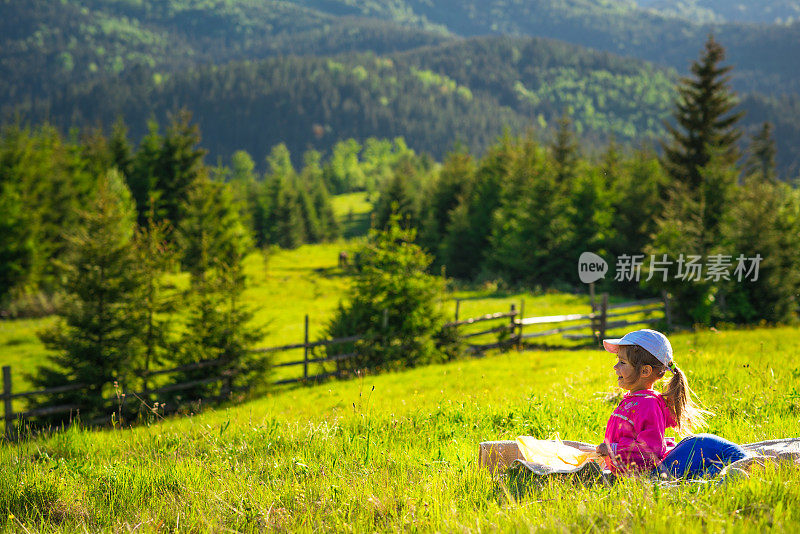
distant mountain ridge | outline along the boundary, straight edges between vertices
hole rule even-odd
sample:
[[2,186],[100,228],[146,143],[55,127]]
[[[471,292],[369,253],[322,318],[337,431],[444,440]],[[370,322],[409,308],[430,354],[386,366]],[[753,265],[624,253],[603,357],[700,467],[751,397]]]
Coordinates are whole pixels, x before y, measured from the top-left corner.
[[800,1],[796,0],[643,0],[637,0],[638,5],[643,8],[651,9],[665,15],[676,16],[700,22],[731,22],[773,24],[789,24],[800,20]]
[[[800,93],[800,21],[789,25],[770,26],[706,21],[640,8],[631,0],[371,0],[364,2],[356,0],[292,0],[297,4],[328,12],[334,12],[345,7],[356,9],[363,15],[404,22],[420,20],[422,25],[444,26],[453,34],[464,36],[495,34],[548,37],[618,54],[656,62],[685,72],[711,32],[727,47],[730,62],[736,65],[735,84],[739,90],[776,94]],[[768,0],[770,4],[777,4],[779,0]]]
[[[294,155],[309,147],[325,150],[342,137],[405,136],[414,148],[440,156],[458,140],[479,151],[505,128],[518,132],[529,126],[545,128],[564,112],[571,114],[583,139],[600,144],[611,135],[625,142],[652,143],[663,133],[662,120],[668,116],[678,75],[686,72],[711,30],[728,49],[749,125],[768,119],[775,122],[782,169],[800,170],[800,64],[800,25],[698,24],[672,14],[644,9],[631,0],[288,0],[269,2],[258,0],[27,0],[0,0],[0,112],[7,120],[19,112],[23,118],[52,120],[63,128],[111,123],[119,115],[126,117],[135,136],[142,133],[147,116],[159,117],[182,106],[193,110],[214,158],[244,147],[259,158],[273,142],[287,141]],[[711,0],[684,4],[713,6]],[[563,41],[530,38],[538,34]]]

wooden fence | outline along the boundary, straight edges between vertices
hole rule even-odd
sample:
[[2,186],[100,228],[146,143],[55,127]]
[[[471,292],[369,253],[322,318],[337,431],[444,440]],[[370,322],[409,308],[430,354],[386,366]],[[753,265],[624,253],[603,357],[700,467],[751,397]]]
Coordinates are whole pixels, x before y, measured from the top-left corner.
[[[467,329],[461,335],[469,352],[475,354],[498,348],[524,348],[526,340],[581,330],[589,330],[589,334],[563,334],[566,339],[591,339],[598,343],[609,329],[651,323],[661,319],[648,317],[654,312],[661,310],[669,323],[668,302],[655,299],[608,305],[608,296],[604,294],[599,305],[593,306],[592,313],[534,317],[524,317],[524,300],[519,310],[512,304],[508,312],[493,313],[461,320],[458,319],[458,300],[456,304],[456,320],[445,324],[445,328]],[[314,358],[313,349],[320,347],[332,347],[358,342],[363,336],[355,336],[309,341],[309,319],[306,314],[304,328],[304,340],[300,343],[254,349],[254,354],[272,354],[303,349],[303,359],[291,361],[281,361],[271,364],[273,369],[302,366],[302,375],[273,381],[273,385],[313,382],[341,374],[341,369],[311,375],[311,365],[342,362],[357,356],[357,352],[343,352]],[[85,389],[83,384],[71,384],[42,390],[13,393],[11,366],[3,366],[3,395],[5,434],[8,439],[13,439],[14,420],[77,412],[81,406],[75,405],[54,406],[20,412],[13,410],[13,401]],[[173,368],[146,372],[143,391],[125,395],[123,399],[140,399],[164,393],[185,390],[198,386],[231,379],[232,371],[228,370],[197,380],[151,388],[147,385],[153,377],[179,372],[207,368],[211,370],[228,362],[219,359],[202,361]],[[544,324],[555,326],[547,330],[525,333],[524,328]],[[496,333],[496,339],[487,343],[476,343],[472,340]],[[500,324],[477,330],[467,327],[492,322],[500,322]],[[633,315],[645,314],[645,319],[626,321],[619,318]],[[236,390],[229,389],[210,401],[220,400]],[[119,399],[106,399],[108,403]]]

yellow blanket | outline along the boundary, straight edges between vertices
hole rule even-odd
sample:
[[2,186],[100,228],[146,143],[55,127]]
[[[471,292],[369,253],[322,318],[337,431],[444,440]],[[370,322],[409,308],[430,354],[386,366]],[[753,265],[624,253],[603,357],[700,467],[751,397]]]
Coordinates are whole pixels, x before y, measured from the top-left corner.
[[557,471],[566,471],[577,470],[589,462],[601,456],[595,452],[586,452],[564,444],[560,439],[552,440],[538,440],[530,436],[520,436],[515,440],[526,461],[532,463],[549,467]]

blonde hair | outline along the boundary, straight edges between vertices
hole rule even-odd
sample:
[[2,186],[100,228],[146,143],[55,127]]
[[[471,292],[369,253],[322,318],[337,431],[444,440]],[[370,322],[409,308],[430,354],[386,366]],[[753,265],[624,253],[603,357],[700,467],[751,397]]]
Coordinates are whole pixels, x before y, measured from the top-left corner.
[[[706,416],[712,413],[699,407],[693,400],[694,393],[690,388],[685,373],[674,364],[670,369],[673,375],[662,394],[669,409],[677,425],[678,433],[687,434],[706,425]],[[657,380],[663,377],[668,368],[647,350],[637,345],[620,346],[620,350],[625,349],[625,356],[637,372],[645,365],[650,365]]]

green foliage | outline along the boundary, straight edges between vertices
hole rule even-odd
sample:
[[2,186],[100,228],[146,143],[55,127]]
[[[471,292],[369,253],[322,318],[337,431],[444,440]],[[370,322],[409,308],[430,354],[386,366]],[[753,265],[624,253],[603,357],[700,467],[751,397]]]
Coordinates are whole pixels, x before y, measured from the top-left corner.
[[34,252],[34,246],[29,218],[15,184],[8,182],[0,182],[0,227],[0,307],[4,304],[14,288],[27,278]]
[[291,162],[291,156],[285,144],[282,143],[273,147],[267,159],[268,172],[258,194],[253,218],[257,243],[261,247],[273,244],[286,248],[295,248],[305,243],[316,243],[335,239],[339,234],[338,224],[334,216],[331,201],[325,183],[325,171],[321,168],[319,152],[309,151],[304,156],[304,166],[298,176]]
[[546,157],[543,150],[531,138],[507,145],[505,173],[501,180],[502,185],[500,203],[493,215],[490,227],[491,235],[487,253],[489,270],[500,273],[510,282],[524,282],[533,285],[548,286],[561,277],[565,265],[571,258],[563,255],[571,248],[573,230],[570,226],[568,197],[563,193],[575,185],[561,182],[563,166]]
[[200,139],[198,126],[191,123],[191,114],[184,110],[171,117],[170,123],[163,138],[158,132],[158,124],[154,121],[150,121],[150,130],[136,154],[132,165],[133,173],[128,179],[136,199],[140,223],[143,223],[151,201],[155,199],[155,213],[159,220],[165,220],[174,228],[181,224],[189,190],[202,172],[204,155],[206,151],[197,147]]
[[701,56],[691,67],[693,78],[685,78],[679,87],[679,98],[675,105],[674,118],[678,127],[668,125],[669,142],[664,144],[664,165],[674,181],[679,181],[686,184],[690,192],[696,192],[702,185],[701,169],[709,163],[713,155],[729,165],[735,164],[739,157],[737,142],[742,133],[735,127],[744,112],[731,113],[737,102],[729,87],[731,66],[719,66],[725,57],[725,49],[710,36]]
[[[69,531],[155,528],[160,522],[193,531],[267,529],[297,531],[314,528],[338,531],[577,531],[623,528],[635,532],[674,534],[678,517],[682,532],[705,533],[711,524],[720,530],[751,534],[771,530],[792,532],[800,522],[800,472],[792,463],[750,471],[750,478],[668,484],[643,477],[619,477],[614,486],[587,484],[563,477],[517,483],[477,466],[477,442],[527,435],[599,443],[619,392],[609,380],[611,361],[607,352],[585,351],[531,351],[456,362],[284,391],[243,405],[160,422],[138,428],[94,431],[78,428],[16,444],[5,444],[0,450],[0,500],[2,529]],[[680,365],[689,371],[691,385],[704,405],[715,412],[709,431],[740,444],[798,434],[797,364],[777,365],[776,358],[798,334],[796,327],[691,332],[670,337]]]
[[452,212],[466,194],[469,186],[472,182],[475,171],[475,163],[471,155],[465,152],[463,147],[458,147],[456,151],[450,153],[439,171],[435,176],[432,184],[428,188],[422,201],[422,221],[420,233],[420,244],[427,250],[433,252],[435,257],[441,255],[439,249],[443,242]]
[[442,280],[426,273],[432,258],[414,243],[415,231],[401,229],[399,218],[395,215],[384,230],[371,230],[368,241],[358,252],[360,271],[345,302],[341,303],[327,329],[328,337],[363,336],[355,345],[356,357],[340,363],[348,369],[409,367],[441,360],[445,357],[436,342],[444,321],[437,303],[444,289]]
[[[47,366],[40,367],[30,381],[41,389],[73,383],[85,384],[82,391],[57,393],[35,403],[36,407],[74,405],[86,422],[103,415],[112,392],[111,386],[116,382],[124,389],[133,383],[131,373],[136,357],[136,339],[140,325],[134,320],[138,303],[135,299],[139,283],[130,267],[134,259],[133,236],[135,220],[134,206],[123,180],[115,170],[99,177],[96,201],[80,213],[80,224],[67,235],[69,246],[63,265],[67,300],[59,321],[50,329],[40,334],[42,340],[53,353]],[[65,419],[69,414],[55,417]]]
[[233,203],[230,192],[222,183],[212,181],[207,178],[198,178],[188,192],[184,209],[185,215],[178,232],[181,251],[181,262],[190,273],[197,276],[214,266],[217,261],[224,265],[241,256],[251,248],[250,236],[240,219],[238,211]]
[[78,209],[90,202],[94,191],[93,179],[87,171],[88,163],[78,143],[66,142],[53,126],[44,125],[33,130],[14,125],[3,129],[0,135],[0,183],[18,193],[31,241],[29,267],[24,277],[22,292],[34,293],[39,291],[52,292],[57,283],[55,262],[63,258],[68,245],[62,235],[65,229],[74,228],[78,223]]
[[141,381],[141,388],[144,392],[149,389],[148,373],[170,362],[177,349],[173,339],[174,321],[172,315],[177,310],[177,299],[174,290],[166,280],[164,275],[172,268],[177,251],[167,238],[168,232],[166,222],[156,222],[152,203],[146,226],[138,228],[134,240],[135,247],[133,269],[137,276],[140,284],[135,299],[138,316],[137,321],[141,328],[137,335],[137,340],[140,346],[138,351],[139,357],[135,364],[135,370]]
[[[679,89],[680,96],[676,105],[675,116],[679,128],[669,127],[670,141],[665,146],[664,167],[671,178],[671,194],[650,251],[661,258],[665,255],[676,264],[682,257],[699,256],[704,262],[711,253],[725,254],[723,236],[723,220],[733,204],[739,171],[736,165],[739,153],[736,143],[742,132],[735,127],[742,114],[731,112],[736,102],[727,85],[731,67],[721,67],[717,64],[725,58],[725,50],[710,36],[701,57],[691,68],[694,78],[684,79]],[[724,296],[714,294],[720,289],[707,277],[699,280],[676,280],[657,282],[658,286],[668,289],[675,296],[677,320],[708,323],[720,312],[718,300],[724,305]]]
[[[763,321],[771,323],[785,323],[793,320],[797,309],[800,284],[800,274],[796,251],[800,249],[799,233],[800,225],[800,199],[796,190],[785,184],[778,184],[761,174],[762,168],[755,173],[747,177],[743,185],[736,190],[723,224],[724,242],[735,255],[732,259],[736,264],[740,255],[746,258],[761,258],[757,275],[746,276],[747,282],[743,283],[733,276],[731,282],[723,287],[724,300],[719,302],[720,314],[724,320],[740,323],[753,323]],[[746,261],[746,268],[751,267],[751,261]]]
[[205,360],[220,360],[213,372],[218,376],[227,376],[220,387],[217,382],[201,383],[208,375],[206,368],[192,368],[175,373],[171,377],[175,383],[201,382],[190,388],[178,390],[168,396],[171,402],[178,405],[219,396],[226,398],[237,388],[248,388],[262,379],[267,367],[267,360],[261,359],[251,366],[252,356],[248,351],[264,334],[250,324],[254,313],[242,303],[242,296],[246,283],[242,264],[244,255],[249,248],[248,237],[228,192],[221,183],[202,179],[197,181],[189,193],[185,218],[180,230],[184,261],[191,275],[191,287],[185,298],[187,318],[180,341],[177,363],[187,365]]

